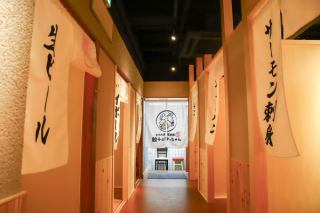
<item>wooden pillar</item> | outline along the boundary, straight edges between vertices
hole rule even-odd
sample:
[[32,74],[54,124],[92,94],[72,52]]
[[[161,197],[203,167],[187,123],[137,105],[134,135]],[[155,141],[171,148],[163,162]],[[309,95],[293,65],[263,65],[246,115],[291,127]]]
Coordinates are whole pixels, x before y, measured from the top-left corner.
[[247,16],[250,12],[257,4],[260,1],[258,0],[241,0],[241,6],[242,16],[243,18],[247,18]]
[[198,79],[200,75],[203,70],[203,58],[201,57],[196,57],[196,78]]
[[204,68],[205,70],[210,63],[211,63],[212,59],[212,55],[210,54],[205,54],[204,57],[203,62],[204,60]]
[[123,134],[123,141],[121,141],[123,144],[123,170],[122,175],[123,181],[122,196],[124,201],[127,201],[129,197],[130,192],[129,191],[129,186],[130,176],[129,178],[130,172],[130,150],[131,128],[130,124],[131,112],[130,103],[131,99],[130,95],[132,87],[129,84],[128,89],[128,103],[124,104],[123,110],[123,114],[120,115],[123,116],[123,122],[122,127],[123,132],[119,134]]
[[[212,145],[205,144],[205,146],[207,154],[206,162],[207,166],[207,171],[206,176],[208,184],[208,188],[207,199],[210,203],[214,202],[214,198],[215,192],[214,187],[214,146]],[[204,57],[204,68],[205,68],[211,63],[212,59],[213,59],[211,54],[205,54]],[[206,103],[205,107],[207,107],[207,97],[205,97],[205,103]],[[208,89],[208,85],[206,84],[205,88]],[[207,78],[208,78],[208,76],[204,76]]]
[[221,15],[222,37],[223,50],[224,56],[224,65],[225,87],[225,112],[226,128],[227,158],[227,193],[227,211],[231,213],[231,201],[230,197],[231,197],[230,193],[231,189],[230,184],[230,170],[231,168],[230,163],[230,159],[231,155],[230,151],[231,143],[230,145],[229,126],[230,126],[229,121],[229,87],[228,78],[229,80],[228,65],[228,61],[226,43],[227,40],[231,35],[233,31],[233,23],[232,4],[232,0],[220,0],[220,4],[221,8],[220,7]]
[[95,141],[94,116],[94,110],[95,92],[97,79],[91,75],[85,72],[84,94],[83,107],[82,141],[81,154],[81,175],[80,198],[80,204],[81,212],[94,212],[95,204],[95,147]]
[[194,75],[195,77],[194,72],[194,65],[189,65],[189,91],[193,85],[195,81]]
[[230,36],[233,31],[233,23],[232,4],[232,0],[220,0],[220,4],[221,8],[220,7],[221,13],[221,17],[222,35],[223,43],[224,43],[226,39]]
[[[189,171],[189,179],[192,180],[197,180],[197,164],[196,157],[197,159],[196,144],[196,139],[192,140],[194,141],[189,141],[188,152],[187,163],[187,167]],[[194,65],[189,65],[189,90],[191,90],[192,86],[196,83],[198,83],[195,80]],[[192,112],[191,98],[191,94],[189,91],[189,128],[191,124],[190,121],[190,120]]]
[[32,36],[34,7],[34,0],[12,0],[8,1],[1,1],[0,6],[1,15],[0,16],[0,60],[1,64],[0,69],[0,154],[0,199],[14,194],[20,191],[20,187],[21,167],[25,116],[26,98],[26,93],[28,77],[30,54]]

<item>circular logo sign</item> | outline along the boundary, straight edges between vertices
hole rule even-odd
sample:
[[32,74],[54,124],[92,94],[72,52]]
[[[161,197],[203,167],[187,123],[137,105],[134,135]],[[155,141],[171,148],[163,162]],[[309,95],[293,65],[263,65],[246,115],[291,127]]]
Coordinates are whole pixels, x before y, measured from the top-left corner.
[[176,126],[177,124],[177,120],[176,116],[172,111],[168,110],[165,110],[161,112],[157,115],[156,122],[157,126],[161,131],[166,132],[166,131],[169,132],[173,130]]

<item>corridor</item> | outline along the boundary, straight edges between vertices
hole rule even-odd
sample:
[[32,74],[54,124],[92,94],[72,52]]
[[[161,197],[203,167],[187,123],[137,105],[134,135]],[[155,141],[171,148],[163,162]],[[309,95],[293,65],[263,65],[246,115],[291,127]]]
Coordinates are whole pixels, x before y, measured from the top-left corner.
[[208,203],[204,200],[200,194],[197,189],[197,183],[194,181],[190,181],[183,179],[143,179],[140,183],[131,197],[120,212],[121,213],[204,213],[208,212],[213,213],[226,213],[226,200],[224,199],[217,200],[213,203]]
[[320,213],[320,138],[319,124],[320,116],[320,0],[139,0],[2,0],[0,7],[0,213],[240,213]]

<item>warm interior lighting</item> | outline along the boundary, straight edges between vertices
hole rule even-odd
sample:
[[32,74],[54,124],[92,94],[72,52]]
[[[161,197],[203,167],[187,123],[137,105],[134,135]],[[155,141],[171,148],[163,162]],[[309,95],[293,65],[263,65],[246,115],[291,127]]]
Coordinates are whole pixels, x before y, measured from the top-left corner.
[[176,69],[173,65],[171,68],[172,73],[173,72],[177,70]]
[[174,35],[172,35],[171,38],[172,41],[176,41],[176,36]]
[[106,3],[108,8],[112,7],[111,6],[111,0],[105,0]]

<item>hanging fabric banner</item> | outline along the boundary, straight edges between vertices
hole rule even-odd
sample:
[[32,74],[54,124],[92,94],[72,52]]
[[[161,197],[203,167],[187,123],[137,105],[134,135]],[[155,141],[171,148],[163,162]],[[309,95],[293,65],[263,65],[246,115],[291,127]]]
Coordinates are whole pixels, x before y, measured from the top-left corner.
[[117,149],[117,145],[119,141],[120,127],[120,121],[121,115],[120,108],[121,102],[126,103],[128,103],[128,85],[126,81],[116,72],[115,75],[115,100],[114,119],[114,149]]
[[293,35],[302,28],[310,23],[314,20],[320,17],[320,1],[318,0],[281,0],[280,3],[282,14],[284,33],[284,38],[287,38]]
[[115,76],[116,86],[116,98],[119,94],[119,99],[124,103],[128,103],[128,84],[116,71],[116,78]]
[[262,136],[267,149],[271,155],[282,157],[298,156],[298,151],[293,138],[287,111],[284,87],[283,82],[281,46],[282,28],[280,10],[279,4],[277,0],[273,0],[268,3],[258,16],[254,18],[252,27],[253,37],[254,65],[256,81],[258,116]]
[[35,173],[44,171],[59,167],[67,163],[68,159],[68,116],[67,112],[68,96],[69,66],[72,64],[83,71],[87,71],[97,77],[101,75],[101,71],[96,60],[96,51],[94,43],[84,33],[58,1],[48,1],[36,0],[35,7],[31,53],[30,68],[27,92],[23,155],[22,166],[22,174]]
[[86,72],[95,77],[100,77],[102,73],[101,69],[98,63],[96,54],[97,52],[95,44],[83,30],[78,25],[75,21],[73,21],[74,29],[73,27],[74,37],[74,41],[72,59],[71,64],[75,67]]
[[145,104],[145,111],[144,124],[144,140],[146,147],[155,148],[186,148],[188,141],[188,101],[146,101]]
[[195,82],[195,83],[191,90],[191,113],[192,113],[190,117],[191,120],[190,125],[189,135],[189,139],[191,142],[194,141],[196,133],[198,120],[198,89],[197,82]]
[[142,98],[140,94],[138,93],[136,93],[136,102],[137,118],[136,135],[136,143],[139,143],[140,142],[142,126]]
[[217,59],[214,58],[213,65],[214,66],[211,66],[209,70],[208,85],[208,90],[206,99],[207,99],[206,115],[205,138],[206,143],[210,145],[213,145],[215,138],[218,121],[219,109],[219,82],[224,72],[223,66],[224,66],[222,54],[217,54]]

